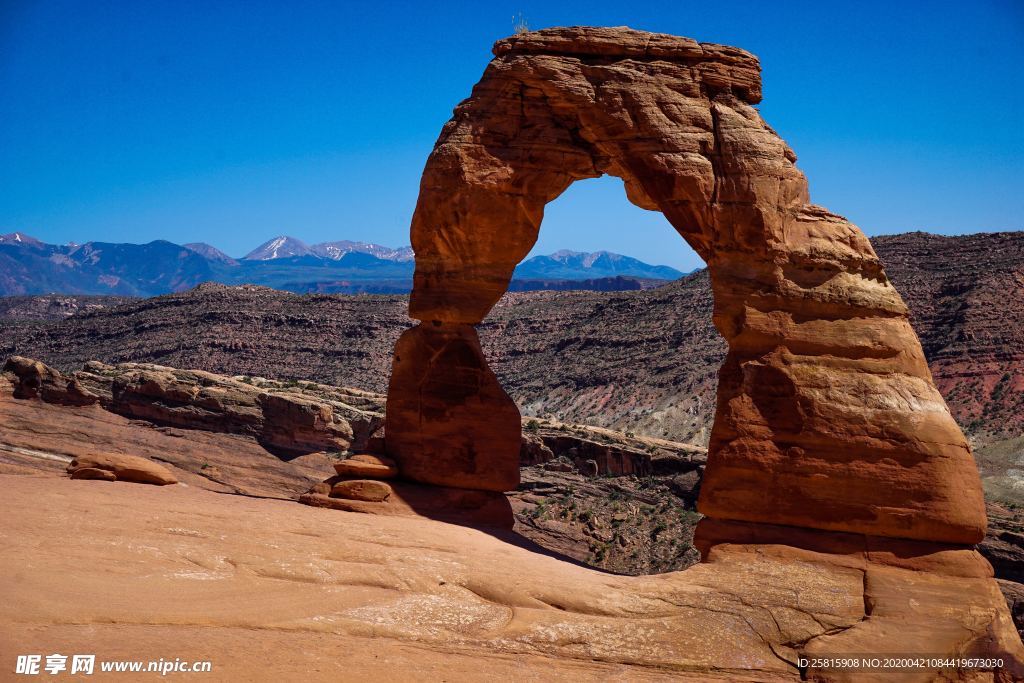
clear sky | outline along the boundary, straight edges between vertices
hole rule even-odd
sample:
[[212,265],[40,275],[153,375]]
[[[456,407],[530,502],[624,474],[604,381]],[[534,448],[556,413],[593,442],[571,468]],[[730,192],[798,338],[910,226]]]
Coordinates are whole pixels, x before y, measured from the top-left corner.
[[[1024,228],[1024,4],[1018,0],[902,2],[558,1],[403,2],[125,1],[0,0],[0,232],[23,231],[46,241],[206,241],[237,257],[273,235],[289,234],[309,242],[355,238],[395,246],[406,244],[421,170],[440,128],[486,67],[492,42],[513,32],[513,16],[521,12],[532,29],[560,25],[623,25],[740,46],[760,56],[764,73],[763,117],[793,146],[811,183],[812,200],[850,218],[871,235],[919,229],[950,234]],[[536,252],[607,249],[688,270],[700,263],[660,215],[628,205],[619,180],[604,178],[578,183],[549,206]]]

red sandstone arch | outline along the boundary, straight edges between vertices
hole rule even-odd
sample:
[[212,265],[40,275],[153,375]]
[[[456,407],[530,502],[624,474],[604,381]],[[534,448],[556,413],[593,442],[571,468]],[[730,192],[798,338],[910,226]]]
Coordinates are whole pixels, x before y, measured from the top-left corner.
[[514,268],[535,243],[545,206],[575,181],[607,173],[622,178],[632,203],[661,212],[708,264],[715,298],[714,323],[730,346],[719,380],[717,408],[699,509],[711,518],[967,544],[983,538],[985,519],[980,483],[967,443],[935,388],[906,309],[864,235],[845,219],[810,203],[806,179],[794,165],[795,155],[754,109],[761,96],[759,64],[754,56],[738,49],[627,29],[574,28],[540,31],[499,41],[482,79],[444,127],[426,166],[411,231],[417,266],[409,314],[423,323],[404,334],[397,344],[387,406],[386,446],[407,477],[432,484],[502,491],[517,486],[520,414],[487,366],[474,329],[506,289]]

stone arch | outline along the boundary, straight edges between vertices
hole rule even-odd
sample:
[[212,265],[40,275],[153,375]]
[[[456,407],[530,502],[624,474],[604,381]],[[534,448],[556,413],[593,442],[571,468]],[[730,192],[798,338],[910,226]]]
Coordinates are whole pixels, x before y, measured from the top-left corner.
[[845,219],[810,203],[806,179],[794,164],[796,157],[754,109],[761,96],[759,61],[743,50],[621,28],[571,28],[539,31],[499,41],[482,79],[444,127],[425,168],[410,234],[417,261],[409,315],[422,322],[397,341],[388,398],[385,446],[408,478],[438,485],[501,491],[517,486],[520,416],[483,358],[475,328],[507,288],[514,268],[536,241],[545,205],[577,180],[610,173],[623,179],[630,202],[660,211],[708,264],[715,301],[714,323],[730,346],[719,377],[717,407],[699,508],[709,518],[968,544],[984,537],[985,517],[979,478],[966,442],[936,389],[904,305],[863,233]]

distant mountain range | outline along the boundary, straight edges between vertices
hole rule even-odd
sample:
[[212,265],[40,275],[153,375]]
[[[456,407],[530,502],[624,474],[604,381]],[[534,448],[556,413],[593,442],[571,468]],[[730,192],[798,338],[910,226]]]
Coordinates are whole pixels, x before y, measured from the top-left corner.
[[667,266],[653,266],[630,257],[605,251],[588,253],[563,250],[546,256],[536,256],[525,261],[516,268],[514,277],[518,279],[560,279],[573,280],[585,278],[624,276],[653,279],[668,280],[678,279],[684,273]]
[[[256,284],[299,293],[406,293],[411,287],[415,259],[411,247],[391,248],[371,243],[342,240],[309,245],[293,237],[282,236],[269,240],[238,260],[205,243],[176,244],[162,240],[141,244],[90,242],[84,244],[52,245],[18,232],[0,236],[0,296],[53,293],[147,297],[186,290],[207,281],[225,284]],[[626,290],[647,288],[681,277],[683,273],[667,266],[650,265],[636,259],[604,251],[589,253],[562,251],[550,255],[532,257],[516,267],[512,288],[519,291],[546,289]]]
[[[243,260],[268,260],[300,256],[315,256],[336,261],[348,254],[355,253],[367,254],[382,260],[401,262],[413,261],[414,255],[412,248],[407,246],[395,249],[372,243],[350,241],[346,240],[321,243],[310,246],[295,238],[286,236],[279,236],[264,243],[245,256]],[[216,250],[208,245],[201,245],[207,248]]]

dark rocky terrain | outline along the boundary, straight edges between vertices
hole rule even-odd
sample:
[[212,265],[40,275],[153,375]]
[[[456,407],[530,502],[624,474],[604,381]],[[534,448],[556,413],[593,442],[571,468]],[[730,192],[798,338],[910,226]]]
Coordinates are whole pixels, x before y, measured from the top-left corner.
[[109,308],[132,301],[131,297],[51,294],[47,295],[19,296],[0,297],[0,320],[5,325],[18,322],[27,323],[64,319],[77,314]]
[[959,423],[980,443],[1024,434],[1024,232],[1008,232],[957,238],[917,232],[874,240],[888,273],[912,310],[914,326],[920,337],[935,380]]
[[89,360],[109,362],[154,362],[175,367],[200,369],[232,375],[241,374],[320,381],[340,385],[357,385],[376,392],[386,389],[392,346],[400,331],[411,324],[405,313],[406,296],[298,295],[262,287],[204,284],[187,292],[148,299],[133,300],[119,307],[92,312],[29,330],[12,329],[0,354],[20,354],[37,358],[63,370],[78,370]]

